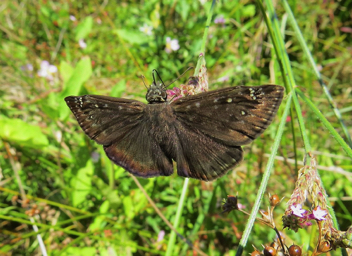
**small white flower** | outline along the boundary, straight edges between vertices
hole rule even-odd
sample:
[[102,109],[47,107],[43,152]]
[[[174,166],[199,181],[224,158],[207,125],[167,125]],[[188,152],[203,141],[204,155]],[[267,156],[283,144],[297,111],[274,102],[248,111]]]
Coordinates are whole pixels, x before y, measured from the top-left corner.
[[321,221],[326,219],[325,216],[327,215],[327,211],[326,210],[322,210],[319,205],[314,211],[313,209],[313,213],[314,219]]
[[169,37],[167,37],[166,40],[166,46],[165,50],[167,53],[171,53],[172,51],[176,51],[180,48],[179,43],[177,39],[172,39]]
[[152,28],[152,26],[148,26],[145,22],[142,27],[139,28],[140,31],[149,36],[152,35],[153,26]]
[[203,5],[208,1],[206,0],[199,0],[199,2]]
[[76,20],[75,16],[71,15],[69,17],[71,21],[76,21]]
[[78,43],[79,43],[80,48],[84,49],[88,46],[87,45],[84,41],[84,39],[80,39]]
[[53,76],[52,75],[58,71],[57,67],[53,65],[49,65],[51,64],[47,61],[45,60],[41,62],[40,66],[40,70],[38,72],[38,76],[46,78],[49,80],[53,80]]
[[295,205],[292,205],[291,208],[293,215],[300,217],[303,217],[303,214],[307,211],[301,208],[303,207],[299,204]]

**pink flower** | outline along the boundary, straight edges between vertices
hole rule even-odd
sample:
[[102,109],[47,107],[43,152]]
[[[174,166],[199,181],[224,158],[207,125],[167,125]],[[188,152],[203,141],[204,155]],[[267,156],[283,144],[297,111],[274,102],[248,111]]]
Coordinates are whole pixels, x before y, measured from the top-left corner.
[[225,22],[225,20],[223,16],[221,16],[217,18],[214,20],[215,25],[216,24],[224,24]]
[[171,53],[172,51],[176,51],[180,48],[179,43],[177,39],[172,39],[169,37],[167,37],[166,40],[166,45],[165,50],[167,53]]
[[291,206],[292,214],[299,217],[304,217],[303,214],[307,211],[301,208],[303,207],[299,204],[295,205],[293,205]]
[[163,230],[161,230],[158,235],[157,242],[158,242],[162,241],[165,235],[165,231]]

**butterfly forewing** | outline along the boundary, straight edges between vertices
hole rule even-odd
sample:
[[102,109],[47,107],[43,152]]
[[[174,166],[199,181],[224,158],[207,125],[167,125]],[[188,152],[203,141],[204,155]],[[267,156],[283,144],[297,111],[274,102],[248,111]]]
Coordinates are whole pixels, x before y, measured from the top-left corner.
[[139,120],[143,117],[143,112],[146,105],[138,101],[97,95],[76,96],[65,97],[65,101],[75,116],[80,126],[89,137],[100,144],[106,145],[110,144],[117,138],[122,136],[139,124]]
[[165,156],[159,145],[155,141],[148,133],[151,129],[152,125],[145,114],[146,104],[138,101],[104,96],[93,95],[77,96],[71,96],[64,99],[75,116],[80,126],[89,137],[98,143],[104,145],[104,149],[107,155],[112,161],[126,169],[134,175],[143,177],[166,176],[173,174],[173,167],[171,158]]
[[283,87],[274,85],[264,85],[255,87],[238,86],[234,87],[221,89],[181,98],[171,103],[178,120],[186,126],[198,130],[214,139],[227,145],[238,146],[248,144],[264,132],[273,119],[282,100],[284,91]]

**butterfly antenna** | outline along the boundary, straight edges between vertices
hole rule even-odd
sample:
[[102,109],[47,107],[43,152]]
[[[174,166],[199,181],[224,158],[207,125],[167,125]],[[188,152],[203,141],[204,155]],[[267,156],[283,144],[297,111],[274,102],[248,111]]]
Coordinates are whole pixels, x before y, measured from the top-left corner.
[[165,88],[165,85],[158,72],[156,69],[153,69],[153,74],[152,72],[153,79],[153,83],[156,84],[155,74],[154,76],[155,72],[162,83]]
[[175,79],[169,84],[165,87],[167,88],[168,87],[183,76],[183,75],[191,69],[193,69],[193,67],[190,67],[186,69],[187,70],[183,72],[180,76]]
[[148,88],[145,82],[145,78],[144,75],[139,75],[141,76],[137,76],[142,79],[143,82],[145,87],[148,89]]

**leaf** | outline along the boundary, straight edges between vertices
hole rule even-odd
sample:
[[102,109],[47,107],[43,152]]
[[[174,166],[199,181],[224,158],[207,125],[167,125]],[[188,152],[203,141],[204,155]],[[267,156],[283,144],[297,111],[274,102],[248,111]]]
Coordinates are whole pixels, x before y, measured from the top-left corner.
[[134,217],[135,213],[133,210],[134,207],[133,206],[132,200],[130,196],[127,196],[123,198],[123,202],[125,215],[128,219],[132,219]]
[[93,164],[91,160],[88,160],[86,166],[78,170],[77,174],[71,181],[71,187],[75,189],[74,190],[72,194],[72,203],[74,207],[76,207],[83,202],[86,201],[86,196],[90,193],[93,173],[94,173]]
[[15,43],[11,41],[5,42],[5,41],[1,43],[1,45],[2,51],[12,56],[13,59],[17,59],[29,61],[27,55],[28,49],[24,46],[17,43]]
[[112,88],[110,95],[110,96],[115,97],[121,97],[122,93],[126,90],[126,82],[124,79],[120,81]]
[[42,132],[39,126],[31,125],[19,119],[9,119],[4,117],[0,117],[0,137],[4,140],[16,143],[22,145],[20,146],[25,146],[35,148],[48,146],[49,142],[46,135]]
[[69,79],[72,75],[74,71],[74,69],[69,63],[65,61],[61,61],[60,64],[60,69],[59,67],[61,77],[63,78],[63,83],[65,84],[67,83]]
[[97,216],[94,220],[92,224],[90,224],[89,229],[89,231],[93,231],[103,229],[106,224],[106,212],[107,214],[110,208],[110,204],[109,201],[104,201],[100,208],[99,213],[102,215]]
[[254,16],[256,12],[255,5],[251,4],[250,5],[244,6],[241,11],[242,11],[242,15],[245,17],[252,17]]
[[87,256],[93,256],[97,255],[96,248],[94,247],[75,247],[71,246],[73,247],[69,247],[66,252],[62,253],[58,253],[63,256],[71,256],[75,255],[80,256],[82,255]]
[[94,179],[94,184],[96,188],[100,191],[100,195],[104,197],[106,202],[107,201],[108,201],[110,205],[110,207],[114,209],[118,208],[121,204],[121,200],[116,189],[113,189],[108,185],[101,179],[97,177],[97,178]]
[[50,12],[51,13],[49,8],[45,7],[46,6],[41,6],[40,9],[41,13],[47,18],[51,17],[50,16]]
[[154,9],[151,13],[150,18],[154,29],[158,28],[160,25],[160,3],[156,3]]
[[88,36],[91,31],[93,26],[93,19],[91,16],[87,16],[76,28],[75,33],[75,39],[77,42],[81,39],[82,39],[86,38],[87,34]]
[[100,247],[99,250],[99,255],[102,256],[117,256],[122,254],[118,254],[113,246],[108,246],[107,248],[103,247]]
[[188,4],[186,0],[182,0],[179,2],[181,3],[176,6],[177,13],[178,12],[181,16],[183,21],[186,21],[187,20],[190,9],[190,5]]
[[138,32],[125,29],[118,29],[114,31],[117,35],[127,42],[131,43],[132,44],[139,44],[139,45],[143,44],[147,41],[147,37],[143,34],[143,36],[142,37],[142,33],[138,31]]
[[61,98],[59,105],[60,118],[62,119],[66,119],[69,115],[70,111],[66,104],[64,100],[65,97],[73,95],[77,95],[80,91],[83,85],[83,83],[87,81],[90,77],[92,73],[91,59],[89,57],[85,57],[79,61],[77,65],[73,71],[71,76],[70,77],[64,85],[64,89],[60,96]]

